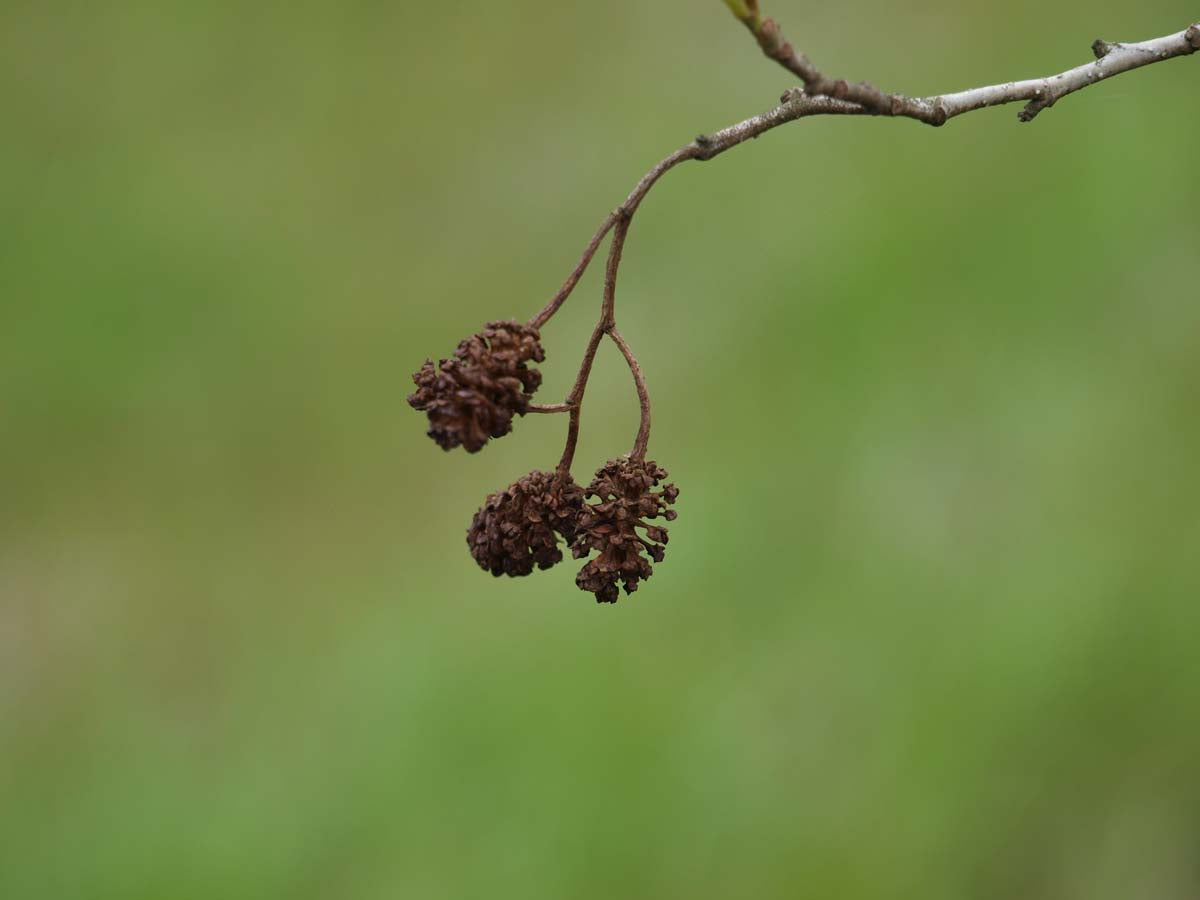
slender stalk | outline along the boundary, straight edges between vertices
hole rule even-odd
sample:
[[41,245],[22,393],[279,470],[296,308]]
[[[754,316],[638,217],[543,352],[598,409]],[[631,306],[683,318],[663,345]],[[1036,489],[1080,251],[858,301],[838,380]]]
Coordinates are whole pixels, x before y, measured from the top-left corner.
[[574,385],[566,400],[570,412],[566,444],[558,466],[558,472],[564,475],[569,474],[578,441],[581,409],[583,397],[598,348],[605,331],[602,322],[595,327],[590,338]]
[[593,259],[605,235],[613,232],[607,261],[601,315],[589,341],[572,391],[565,403],[531,408],[532,413],[570,412],[566,445],[558,468],[560,473],[569,473],[577,444],[582,400],[600,341],[607,332],[625,357],[635,381],[641,408],[641,423],[633,451],[634,458],[644,458],[650,433],[650,401],[640,364],[616,327],[615,294],[619,267],[632,217],[649,191],[666,172],[688,160],[707,161],[744,142],[791,121],[815,115],[869,115],[910,118],[937,126],[968,111],[1019,101],[1027,101],[1018,118],[1027,122],[1064,96],[1123,72],[1200,50],[1200,22],[1179,32],[1139,43],[1111,43],[1098,40],[1091,45],[1096,60],[1055,75],[920,98],[885,93],[865,82],[854,84],[825,76],[784,38],[775,20],[763,17],[757,0],[724,0],[755,37],[764,54],[800,78],[804,86],[786,91],[777,107],[695,140],[664,158],[639,180],[622,205],[606,216],[563,286],[528,324],[539,329],[562,307]]
[[527,322],[530,326],[540,329],[552,318],[572,292],[589,265],[605,235],[622,220],[629,220],[647,193],[660,177],[676,165],[689,159],[699,158],[703,151],[697,145],[688,145],[670,154],[643,176],[631,191],[622,205],[608,214],[586,247],[580,260],[561,288],[540,312]]
[[644,459],[647,450],[651,425],[651,413],[650,398],[642,369],[631,348],[618,329],[614,327],[608,331],[609,336],[621,351],[631,371],[639,399],[640,411],[640,425],[631,454],[632,458],[639,460]]
[[621,218],[614,230],[606,266],[602,308],[600,324],[608,329],[615,325],[615,295],[617,276],[625,242],[632,217],[632,213]]
[[572,292],[589,265],[603,239],[617,221],[617,212],[615,211],[607,216],[586,247],[581,258],[560,289],[541,311],[528,322],[530,326],[539,329],[555,314]]

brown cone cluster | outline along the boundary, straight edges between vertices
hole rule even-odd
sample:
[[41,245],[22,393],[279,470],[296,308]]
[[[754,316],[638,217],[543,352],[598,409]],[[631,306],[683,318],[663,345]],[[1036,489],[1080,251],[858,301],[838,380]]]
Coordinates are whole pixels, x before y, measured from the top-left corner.
[[[653,570],[645,554],[656,562],[662,561],[668,537],[665,527],[647,524],[647,520],[662,518],[668,521],[676,519],[676,511],[666,508],[678,498],[678,489],[672,484],[665,484],[661,490],[653,490],[669,474],[654,462],[621,457],[609,462],[599,470],[587,489],[586,495],[599,501],[585,505],[578,519],[577,533],[571,549],[575,558],[584,558],[593,550],[599,551],[599,556],[584,565],[575,580],[579,588],[595,594],[598,603],[616,603],[619,581],[627,594],[637,590],[639,581],[650,577]],[[637,528],[645,532],[645,537],[639,536]]]
[[494,575],[524,576],[530,574],[535,567],[546,570],[564,558],[557,541],[560,534],[568,544],[575,538],[577,522],[584,505],[583,489],[569,476],[535,470],[502,491],[489,495],[484,505],[476,513],[467,534],[467,541],[471,554],[480,566]]
[[541,384],[541,373],[527,363],[544,361],[545,355],[536,329],[514,321],[489,322],[481,332],[461,341],[452,357],[435,366],[430,359],[412,376],[418,390],[406,399],[413,408],[427,413],[430,424],[428,434],[446,451],[460,445],[473,454],[481,449],[489,439],[503,436],[511,430],[513,415],[525,415],[532,395]]

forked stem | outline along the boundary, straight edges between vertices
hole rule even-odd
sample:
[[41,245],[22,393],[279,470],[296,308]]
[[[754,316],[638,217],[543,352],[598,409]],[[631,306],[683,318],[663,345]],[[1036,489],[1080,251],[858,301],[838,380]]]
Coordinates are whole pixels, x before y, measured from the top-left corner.
[[1018,118],[1027,122],[1064,96],[1135,68],[1200,51],[1200,22],[1179,32],[1139,43],[1113,43],[1097,40],[1092,46],[1096,60],[1055,75],[924,97],[888,94],[865,82],[851,83],[826,76],[784,38],[776,21],[764,16],[757,0],[725,0],[726,5],[751,32],[765,55],[801,79],[803,87],[785,92],[778,107],[708,135],[702,135],[663,159],[640,179],[622,205],[607,215],[561,288],[528,324],[540,330],[563,305],[583,275],[607,233],[613,232],[606,267],[601,317],[591,335],[572,391],[564,403],[529,408],[531,412],[546,413],[569,412],[568,435],[558,471],[569,474],[578,440],[581,404],[602,335],[609,333],[627,361],[638,392],[642,420],[631,455],[644,459],[650,433],[650,402],[642,370],[627,342],[616,328],[615,299],[617,275],[630,222],[643,199],[661,176],[684,160],[706,161],[785,123],[813,115],[870,115],[913,119],[936,126],[966,112],[1012,102],[1027,101]]

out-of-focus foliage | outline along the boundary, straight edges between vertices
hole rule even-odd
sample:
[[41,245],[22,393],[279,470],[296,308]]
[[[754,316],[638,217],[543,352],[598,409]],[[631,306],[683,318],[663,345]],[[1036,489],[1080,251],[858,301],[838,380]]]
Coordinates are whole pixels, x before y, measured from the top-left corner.
[[[532,315],[560,283],[598,221],[656,159],[693,137],[767,108],[790,83],[717,2],[79,3],[9,0],[0,11],[0,890],[2,898],[877,897],[1194,898],[1200,890],[1200,723],[1200,416],[1198,59],[1173,60],[1089,89],[1022,126],[1014,108],[974,113],[937,130],[906,121],[807,120],[663,179],[632,226],[617,306],[623,332],[641,353],[656,406],[651,452],[683,490],[666,559],[641,591],[610,608],[575,588],[573,563],[521,580],[494,580],[471,562],[463,534],[483,496],[558,458],[564,418],[532,416],[478,456],[441,453],[405,402],[410,372],[489,320]],[[828,72],[915,94],[1046,73],[1086,60],[1092,38],[1141,39],[1185,27],[1195,4],[808,4],[778,0],[766,10]],[[638,418],[624,363],[606,346],[588,394],[577,479],[630,446]],[[564,396],[599,306],[595,271],[545,332],[544,402]]]

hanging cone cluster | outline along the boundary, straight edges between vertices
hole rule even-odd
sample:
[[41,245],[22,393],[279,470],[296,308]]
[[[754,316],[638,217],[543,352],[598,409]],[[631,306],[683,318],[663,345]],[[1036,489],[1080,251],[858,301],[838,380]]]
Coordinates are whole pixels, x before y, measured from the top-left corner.
[[541,384],[541,373],[527,364],[545,360],[538,330],[515,321],[489,322],[481,332],[461,341],[452,357],[435,366],[430,359],[412,376],[418,390],[406,399],[413,408],[427,413],[430,425],[428,433],[443,449],[450,450],[461,445],[470,453],[479,452],[489,439],[503,436],[511,430],[514,415],[525,415],[533,394]]
[[[679,491],[673,484],[665,484],[661,490],[653,490],[669,474],[654,462],[628,458],[620,458],[609,462],[599,470],[585,493],[599,501],[585,506],[578,520],[578,532],[571,549],[575,558],[585,558],[592,550],[599,551],[599,556],[584,564],[576,579],[578,588],[595,594],[598,603],[616,603],[619,581],[627,594],[637,590],[640,580],[649,578],[653,571],[646,554],[657,563],[662,561],[668,537],[665,527],[647,524],[647,520],[662,518],[668,521],[676,519],[676,511],[666,508],[677,500]],[[638,534],[638,528],[644,532],[645,538]]]
[[[480,567],[494,576],[525,576],[561,563],[566,546],[583,565],[575,580],[580,589],[594,594],[598,603],[616,603],[622,588],[628,595],[653,574],[652,562],[662,562],[668,537],[666,528],[655,520],[674,521],[678,488],[665,482],[667,471],[642,458],[649,429],[649,405],[636,361],[614,328],[611,335],[628,359],[642,404],[642,424],[633,454],[609,461],[597,473],[585,491],[568,472],[578,434],[579,401],[602,329],[596,329],[575,387],[566,403],[539,409],[544,412],[565,412],[570,414],[567,447],[558,471],[531,471],[503,490],[490,494],[471,520],[466,537],[469,553]],[[473,454],[511,430],[514,417],[529,412],[532,396],[543,380],[535,364],[546,360],[537,328],[514,321],[495,321],[461,342],[451,357],[436,364],[429,360],[412,376],[417,389],[406,401],[429,418],[428,434],[446,451],[461,446]]]
[[471,554],[480,567],[494,575],[524,576],[532,573],[534,567],[545,570],[564,559],[557,542],[560,535],[569,544],[575,538],[578,518],[584,505],[583,489],[569,476],[535,470],[502,491],[489,495],[484,505],[476,513],[467,534],[467,541]]

